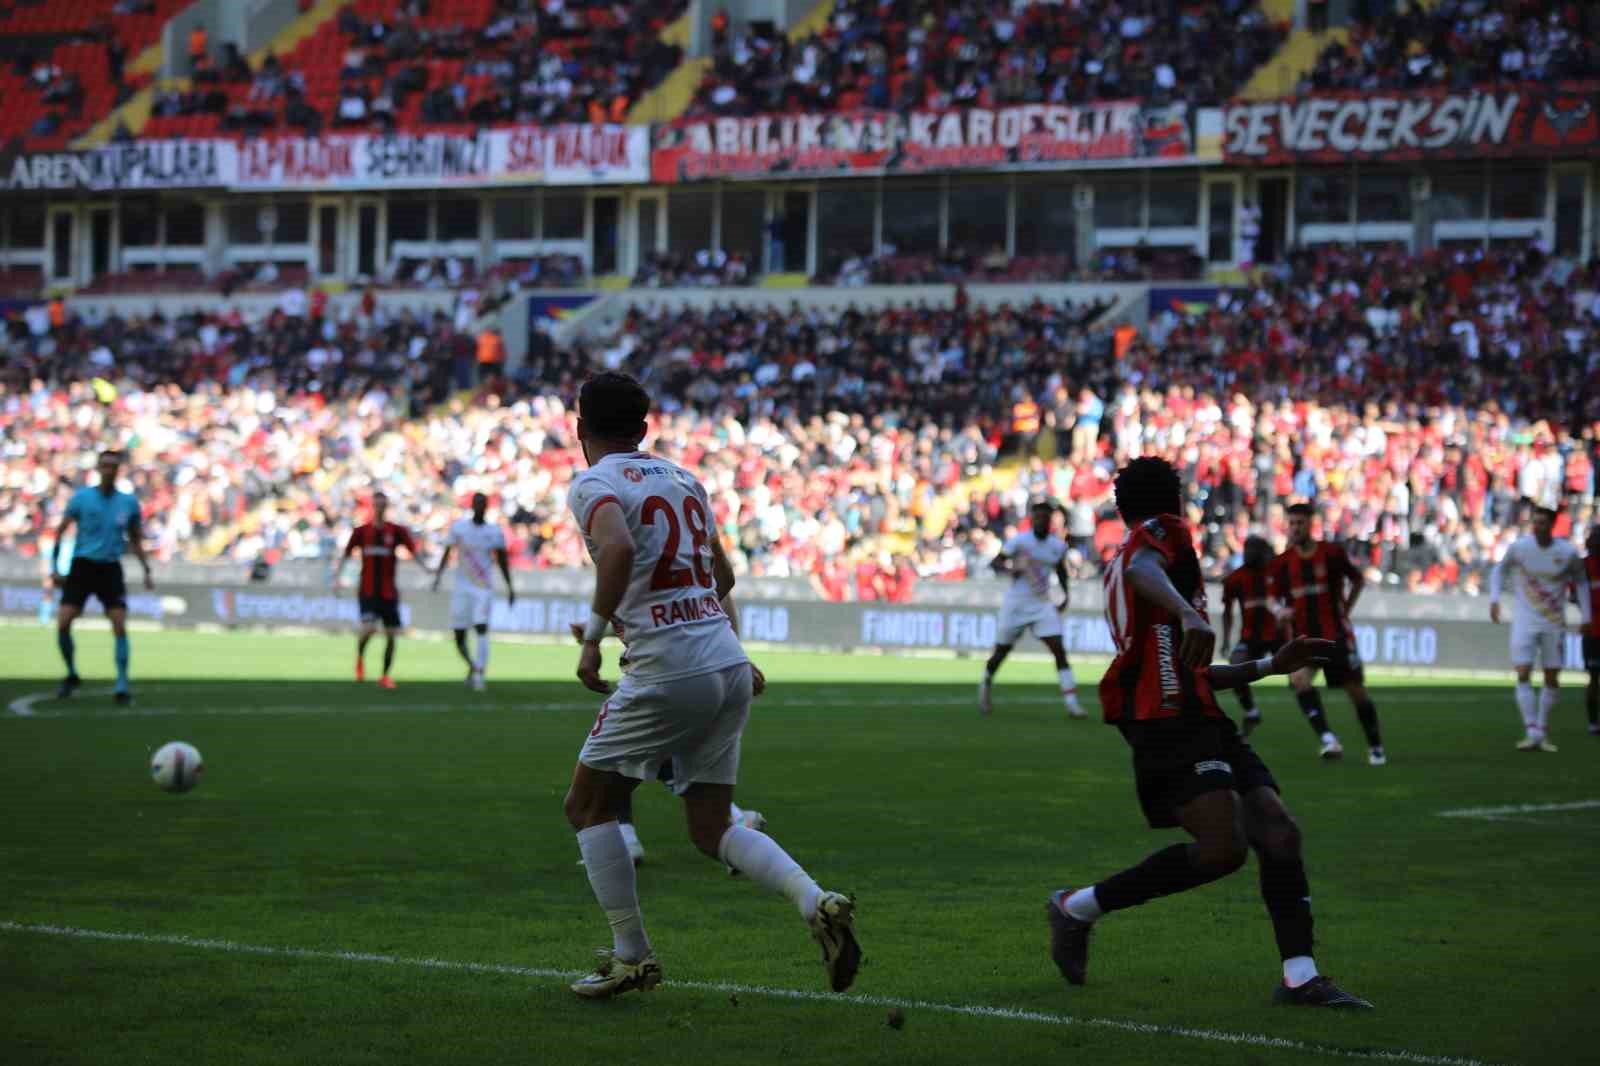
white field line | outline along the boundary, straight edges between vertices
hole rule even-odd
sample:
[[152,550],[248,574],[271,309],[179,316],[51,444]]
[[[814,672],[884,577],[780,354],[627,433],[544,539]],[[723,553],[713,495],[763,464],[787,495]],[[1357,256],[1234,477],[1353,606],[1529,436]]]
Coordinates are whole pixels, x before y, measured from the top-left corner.
[[[1543,804],[1518,804],[1490,807],[1463,808],[1436,812],[1439,817],[1466,818],[1488,820],[1513,820],[1510,816],[1514,816],[1600,808],[1600,800],[1585,800],[1572,802]],[[1534,819],[1516,818],[1514,820],[1532,822]]]
[[[666,987],[809,1002],[918,1010],[996,1020],[1028,1022],[1061,1026],[1074,1025],[1145,1035],[1272,1050],[1282,1050],[1350,1059],[1414,1064],[1418,1066],[1489,1066],[1478,1059],[1426,1054],[1402,1049],[1357,1049],[1311,1043],[1259,1033],[1244,1033],[1105,1018],[1075,1016],[1010,1008],[850,994],[838,995],[812,991],[722,982],[670,980]],[[415,958],[345,950],[324,950],[247,944],[210,938],[97,930],[75,927],[0,921],[0,932],[37,935],[84,940],[166,945],[218,952],[306,960],[331,961],[556,980],[565,980],[579,975],[579,971],[429,958]]]

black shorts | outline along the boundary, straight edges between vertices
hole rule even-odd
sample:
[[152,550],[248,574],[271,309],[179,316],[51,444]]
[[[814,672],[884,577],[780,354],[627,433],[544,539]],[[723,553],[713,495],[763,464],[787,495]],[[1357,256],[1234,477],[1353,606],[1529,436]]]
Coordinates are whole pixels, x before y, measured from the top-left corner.
[[1353,636],[1335,639],[1335,647],[1328,660],[1321,668],[1326,684],[1331,687],[1341,687],[1348,683],[1364,684],[1364,667]]
[[1120,729],[1133,750],[1132,758],[1138,799],[1151,828],[1170,828],[1178,825],[1177,810],[1204,793],[1227,789],[1243,795],[1263,786],[1279,791],[1274,777],[1254,749],[1241,736],[1236,725],[1229,718],[1187,717],[1124,724]]
[[1283,646],[1284,642],[1280,640],[1241,640],[1233,647],[1229,662],[1235,664],[1257,660],[1264,657],[1275,655]]
[[381,622],[385,628],[393,630],[402,628],[399,599],[373,596],[359,596],[358,601],[361,621],[365,624]]
[[121,562],[106,562],[82,558],[75,558],[63,586],[62,604],[82,610],[91,596],[97,599],[105,610],[126,608],[126,589]]
[[1600,674],[1600,637],[1586,635],[1582,636],[1582,652],[1585,669],[1591,674]]

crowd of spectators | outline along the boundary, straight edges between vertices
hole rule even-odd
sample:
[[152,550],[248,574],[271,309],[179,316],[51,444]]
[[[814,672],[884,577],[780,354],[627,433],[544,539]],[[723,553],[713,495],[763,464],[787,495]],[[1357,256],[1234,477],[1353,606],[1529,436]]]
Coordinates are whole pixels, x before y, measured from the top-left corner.
[[817,285],[851,287],[874,285],[1123,281],[1195,279],[1205,275],[1205,262],[1190,248],[1153,248],[1144,243],[1131,247],[1098,249],[1090,259],[1080,265],[1071,254],[1010,256],[997,244],[982,254],[954,245],[930,254],[905,254],[886,241],[877,255],[829,249],[829,266],[812,280]]
[[1271,22],[1253,0],[1201,3],[1176,0],[1087,0],[1073,4],[994,0],[836,0],[821,31],[793,40],[767,22],[733,26],[724,11],[713,15],[713,63],[691,106],[690,114],[739,115],[801,111],[938,109],[1143,98],[1157,104],[1218,105],[1241,89],[1253,70],[1273,54],[1287,29]]
[[580,464],[568,402],[592,368],[619,368],[640,376],[660,404],[650,447],[702,471],[741,572],[806,578],[826,597],[905,599],[919,580],[955,580],[977,572],[1024,516],[1029,496],[1048,495],[1062,503],[1076,570],[1087,575],[1121,536],[1109,495],[1114,470],[1136,454],[1164,454],[1182,466],[1208,572],[1224,570],[1253,529],[1281,536],[1286,502],[1316,499],[1325,533],[1347,539],[1374,578],[1416,589],[1476,588],[1532,503],[1562,506],[1562,534],[1592,522],[1600,428],[1600,266],[1553,259],[1534,248],[1426,253],[1325,248],[1298,254],[1213,306],[1159,313],[1143,332],[1100,322],[1104,307],[972,305],[961,291],[951,307],[634,309],[605,341],[567,349],[538,334],[526,365],[471,392],[475,338],[449,313],[425,317],[358,306],[339,315],[278,312],[256,324],[232,316],[97,322],[27,318],[11,324],[0,358],[1,550],[33,552],[66,492],[107,440],[131,443],[160,551],[252,560],[321,553],[359,513],[358,498],[386,486],[425,534],[437,533],[470,491],[488,490],[510,526],[519,567],[581,564],[582,546],[563,512],[565,487]]
[[655,288],[747,286],[753,282],[752,272],[746,256],[717,249],[703,249],[692,254],[660,252],[647,256],[632,280],[633,286]]
[[1347,40],[1331,40],[1300,84],[1301,91],[1443,88],[1459,90],[1501,82],[1551,82],[1600,79],[1600,6],[1575,0],[1522,0],[1510,3],[1487,3],[1482,0],[1442,0],[1426,5],[1410,0],[1382,17],[1349,25]]
[[155,102],[156,117],[212,115],[222,128],[254,135],[290,126],[312,136],[326,129],[391,131],[395,129],[466,124],[622,122],[641,97],[680,63],[681,49],[660,39],[662,30],[685,10],[684,0],[492,0],[472,10],[457,6],[436,13],[428,0],[373,0],[341,7],[336,18],[288,53],[270,55],[254,68],[229,44],[213,62],[214,48],[200,42],[193,89],[164,91]]

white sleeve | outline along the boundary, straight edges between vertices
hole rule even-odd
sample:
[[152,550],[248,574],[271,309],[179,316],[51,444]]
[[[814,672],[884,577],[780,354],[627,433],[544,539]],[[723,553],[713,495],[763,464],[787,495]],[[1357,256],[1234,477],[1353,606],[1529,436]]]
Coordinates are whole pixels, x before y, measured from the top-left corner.
[[568,507],[583,534],[587,535],[592,515],[597,507],[608,500],[620,502],[618,495],[601,475],[589,471],[575,479],[568,491]]
[[1498,603],[1502,595],[1504,571],[1509,567],[1513,567],[1517,564],[1514,555],[1519,542],[1514,542],[1495,564],[1490,573],[1489,590],[1489,598],[1491,603]]

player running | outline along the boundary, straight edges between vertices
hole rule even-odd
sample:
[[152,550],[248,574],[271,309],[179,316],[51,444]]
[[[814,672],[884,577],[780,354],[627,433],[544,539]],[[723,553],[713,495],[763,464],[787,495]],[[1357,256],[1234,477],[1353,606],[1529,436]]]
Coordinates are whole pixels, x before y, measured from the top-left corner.
[[1117,725],[1132,749],[1137,793],[1148,823],[1155,828],[1183,827],[1195,840],[1158,850],[1141,863],[1085,888],[1053,892],[1048,904],[1052,959],[1069,984],[1085,984],[1089,934],[1101,916],[1204,885],[1236,871],[1254,848],[1260,867],[1260,886],[1284,965],[1275,1001],[1303,1006],[1369,1008],[1372,1004],[1346,992],[1318,971],[1312,955],[1313,925],[1300,830],[1281,800],[1273,775],[1219,707],[1214,690],[1310,666],[1335,650],[1332,642],[1300,635],[1269,657],[1239,665],[1209,666],[1216,637],[1206,618],[1203,578],[1187,524],[1178,514],[1182,507],[1179,475],[1167,461],[1147,456],[1130,462],[1115,479],[1115,499],[1130,532],[1105,573],[1105,611],[1118,652],[1098,688],[1106,723]]
[[[853,932],[853,900],[823,889],[767,834],[728,820],[740,758],[741,738],[753,693],[753,669],[720,603],[734,587],[734,573],[722,549],[705,489],[687,470],[637,449],[645,433],[650,399],[636,380],[607,372],[589,379],[580,390],[578,435],[589,469],[574,479],[567,500],[597,570],[591,617],[585,628],[576,675],[587,688],[607,696],[578,757],[564,807],[578,840],[588,879],[613,931],[613,944],[596,970],[570,986],[579,996],[601,998],[659,985],[663,974],[642,924],[634,868],[616,818],[638,783],[657,777],[664,761],[673,763],[673,790],[684,798],[691,840],[701,851],[792,900],[820,945],[831,989],[844,992],[855,978],[862,954]],[[602,640],[613,624],[624,641],[629,666],[616,689],[600,678]]]
[[[112,696],[117,705],[126,706],[132,702],[129,677],[130,645],[126,627],[126,589],[121,559],[125,551],[131,551],[142,567],[144,589],[154,588],[149,562],[144,551],[140,508],[135,495],[116,489],[116,480],[124,456],[117,450],[105,450],[97,457],[98,484],[75,491],[57,528],[51,563],[51,581],[63,590],[57,622],[59,648],[68,672],[58,689],[57,698],[66,699],[82,684],[75,665],[75,646],[71,625],[82,613],[90,596],[98,599],[113,629],[116,678]],[[76,526],[70,568],[64,579],[60,577],[60,548],[72,526]]]
[[[1490,572],[1490,620],[1498,625],[1502,620],[1500,600],[1507,573],[1517,579],[1510,638],[1510,657],[1516,676],[1515,699],[1526,733],[1516,746],[1519,751],[1557,752],[1557,748],[1547,738],[1548,717],[1559,696],[1559,674],[1564,661],[1565,607],[1570,590],[1588,586],[1586,566],[1573,543],[1552,537],[1556,511],[1543,507],[1533,509],[1530,533],[1516,539]],[[1544,685],[1536,703],[1531,677],[1536,656],[1542,665]],[[1591,622],[1590,595],[1578,596],[1584,622]]]
[[[1229,664],[1239,664],[1275,654],[1282,645],[1269,591],[1268,565],[1272,557],[1271,545],[1262,536],[1249,536],[1244,543],[1242,565],[1227,576],[1222,583],[1223,626],[1223,646],[1232,648]],[[1243,733],[1247,738],[1261,722],[1261,714],[1248,683],[1234,689],[1243,710]],[[1240,617],[1240,642],[1234,645],[1232,637],[1236,608]]]
[[398,561],[397,551],[403,546],[414,561],[420,552],[408,529],[387,520],[388,498],[379,491],[372,496],[373,520],[353,530],[334,577],[334,590],[341,588],[344,564],[359,549],[362,555],[358,602],[360,615],[355,676],[357,682],[365,681],[365,651],[380,621],[384,627],[386,640],[379,687],[390,690],[396,687],[391,675],[398,633],[402,627],[398,589],[395,581]]
[[[1314,541],[1311,534],[1313,505],[1302,502],[1287,507],[1289,547],[1272,561],[1270,572],[1273,598],[1285,607],[1292,634],[1331,641],[1336,645],[1322,668],[1328,685],[1342,687],[1355,710],[1367,740],[1369,765],[1382,766],[1387,764],[1376,707],[1364,686],[1364,670],[1349,619],[1366,581],[1341,545],[1328,541]],[[1314,684],[1315,666],[1291,674],[1291,686],[1310,725],[1321,741],[1320,758],[1340,759],[1344,751],[1336,735],[1329,729],[1321,698]]]
[[[1037,500],[1030,506],[1030,530],[1012,535],[989,565],[994,572],[1012,577],[1000,611],[998,640],[987,662],[979,689],[979,710],[984,717],[992,713],[992,684],[994,676],[1020,637],[1029,630],[1049,649],[1055,661],[1062,695],[1069,717],[1081,719],[1087,716],[1077,697],[1075,678],[1063,646],[1060,612],[1067,608],[1070,598],[1069,578],[1064,563],[1068,548],[1064,540],[1051,531],[1056,506],[1048,500]],[[1063,593],[1059,605],[1051,603],[1049,582],[1053,573]]]
[[1586,709],[1589,735],[1600,736],[1600,602],[1600,537],[1600,526],[1592,526],[1586,536],[1584,566],[1586,574],[1586,588],[1579,602],[1587,601],[1587,619],[1583,629],[1582,650],[1588,681],[1586,691]]
[[[505,536],[501,527],[486,522],[488,497],[479,491],[471,499],[471,517],[459,519],[451,526],[432,586],[433,591],[437,591],[453,550],[460,548],[460,560],[451,599],[450,617],[457,650],[469,667],[466,683],[477,692],[486,689],[485,675],[490,649],[488,633],[493,595],[493,566],[498,566],[508,591],[508,605],[514,605],[516,597],[510,574]],[[476,656],[468,652],[467,631],[470,626],[477,631]]]

